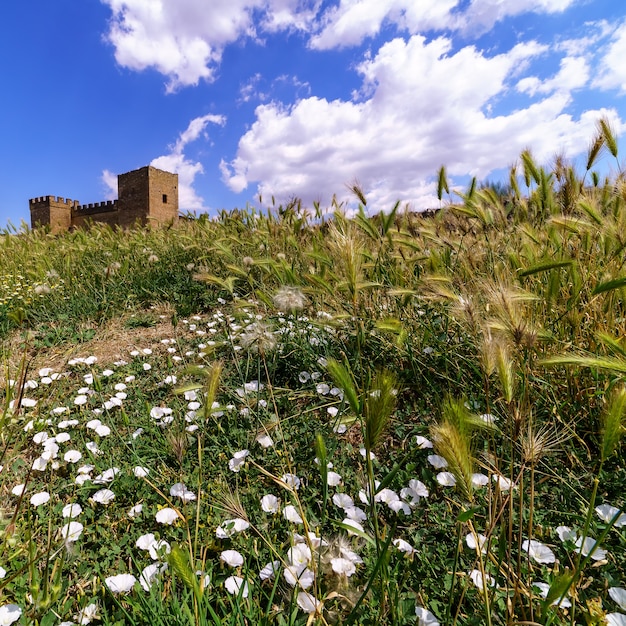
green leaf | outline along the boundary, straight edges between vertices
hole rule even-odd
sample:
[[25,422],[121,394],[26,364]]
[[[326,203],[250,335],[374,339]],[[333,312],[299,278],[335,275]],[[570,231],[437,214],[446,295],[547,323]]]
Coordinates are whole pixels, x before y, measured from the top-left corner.
[[594,289],[592,293],[594,295],[617,289],[621,288],[626,286],[626,277],[621,277],[615,279],[598,284]]
[[460,513],[457,518],[457,521],[463,523],[468,521],[473,518],[476,513],[480,512],[480,507],[473,507]]
[[626,360],[607,357],[587,357],[570,354],[569,354],[540,361],[539,364],[546,367],[561,366],[573,366],[594,368],[607,370],[622,374],[626,374]]
[[573,581],[574,575],[571,571],[566,570],[552,581],[547,596],[543,602],[544,607],[549,607],[553,602],[561,600],[565,596]]
[[353,526],[352,526],[343,522],[334,521],[335,525],[350,533],[352,533],[374,546],[375,546],[377,541],[368,534],[364,532],[359,530]]
[[322,483],[323,509],[325,511],[328,497],[328,463],[327,450],[323,436],[319,432],[316,436],[315,449],[319,465]]
[[187,587],[193,592],[196,597],[200,597],[201,593],[197,577],[189,565],[189,556],[187,552],[181,548],[178,544],[174,544],[170,552],[167,557],[168,564],[180,578]]
[[449,186],[448,184],[446,170],[444,165],[442,165],[439,170],[438,173],[437,194],[438,200],[442,200],[444,190],[449,194]]
[[519,276],[523,277],[543,272],[549,271],[553,269],[571,266],[574,262],[571,260],[564,261],[550,261],[537,264],[519,272]]
[[345,366],[334,359],[328,359],[327,368],[336,385],[343,390],[344,396],[355,415],[361,416],[361,404],[354,383],[352,375]]

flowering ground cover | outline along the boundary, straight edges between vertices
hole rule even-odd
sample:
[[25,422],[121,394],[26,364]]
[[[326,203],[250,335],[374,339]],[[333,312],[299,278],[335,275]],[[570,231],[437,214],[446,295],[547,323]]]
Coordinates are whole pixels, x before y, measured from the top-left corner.
[[[623,432],[626,424],[626,333],[624,261],[626,210],[622,177],[587,186],[594,156],[585,172],[544,170],[523,154],[519,174],[527,189],[470,188],[440,214],[428,219],[400,211],[367,217],[364,206],[350,219],[336,205],[333,217],[309,218],[297,203],[262,215],[251,210],[183,223],[170,231],[115,232],[101,227],[53,238],[40,231],[2,236],[0,324],[4,337],[0,442],[0,624],[626,624],[626,594]],[[612,154],[609,131],[599,125],[598,141]],[[440,197],[447,184],[441,171]]]

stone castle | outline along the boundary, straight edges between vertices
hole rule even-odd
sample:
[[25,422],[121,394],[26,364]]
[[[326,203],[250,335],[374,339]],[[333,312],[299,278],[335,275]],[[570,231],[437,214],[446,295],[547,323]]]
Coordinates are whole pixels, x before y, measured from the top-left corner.
[[133,171],[118,175],[118,200],[81,205],[78,201],[60,197],[46,196],[30,199],[31,227],[49,226],[51,233],[55,234],[82,227],[92,221],[125,228],[138,224],[143,226],[169,224],[178,221],[178,175],[155,168],[150,165]]

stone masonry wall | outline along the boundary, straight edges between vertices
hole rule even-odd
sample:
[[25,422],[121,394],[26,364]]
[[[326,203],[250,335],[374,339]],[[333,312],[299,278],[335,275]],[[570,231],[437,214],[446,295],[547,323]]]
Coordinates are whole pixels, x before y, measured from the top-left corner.
[[174,223],[178,220],[178,175],[163,171],[151,166],[147,166],[118,176],[118,200],[85,205],[80,205],[78,201],[50,196],[35,198],[29,201],[32,228],[49,225],[51,233],[55,234],[75,228],[83,227],[91,221],[126,228],[136,225],[164,225]]

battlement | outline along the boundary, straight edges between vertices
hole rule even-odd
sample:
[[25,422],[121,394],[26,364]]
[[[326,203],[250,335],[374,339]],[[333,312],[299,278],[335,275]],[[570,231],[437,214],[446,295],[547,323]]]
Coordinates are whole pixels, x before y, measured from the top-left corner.
[[145,226],[149,225],[170,224],[178,221],[178,175],[150,166],[146,166],[137,170],[118,175],[118,200],[112,200],[86,204],[81,204],[76,200],[55,196],[40,196],[29,200],[32,227],[43,226],[49,227],[51,234],[88,226],[90,222],[99,222],[115,227],[127,228],[137,224]]
[[65,204],[72,207],[76,206],[80,203],[76,200],[73,200],[69,198],[58,197],[54,196],[42,196],[30,199],[29,200],[29,206],[46,203]]
[[118,200],[99,202],[81,205],[74,205],[72,208],[72,214],[81,214],[83,215],[100,213],[116,211],[118,208]]

